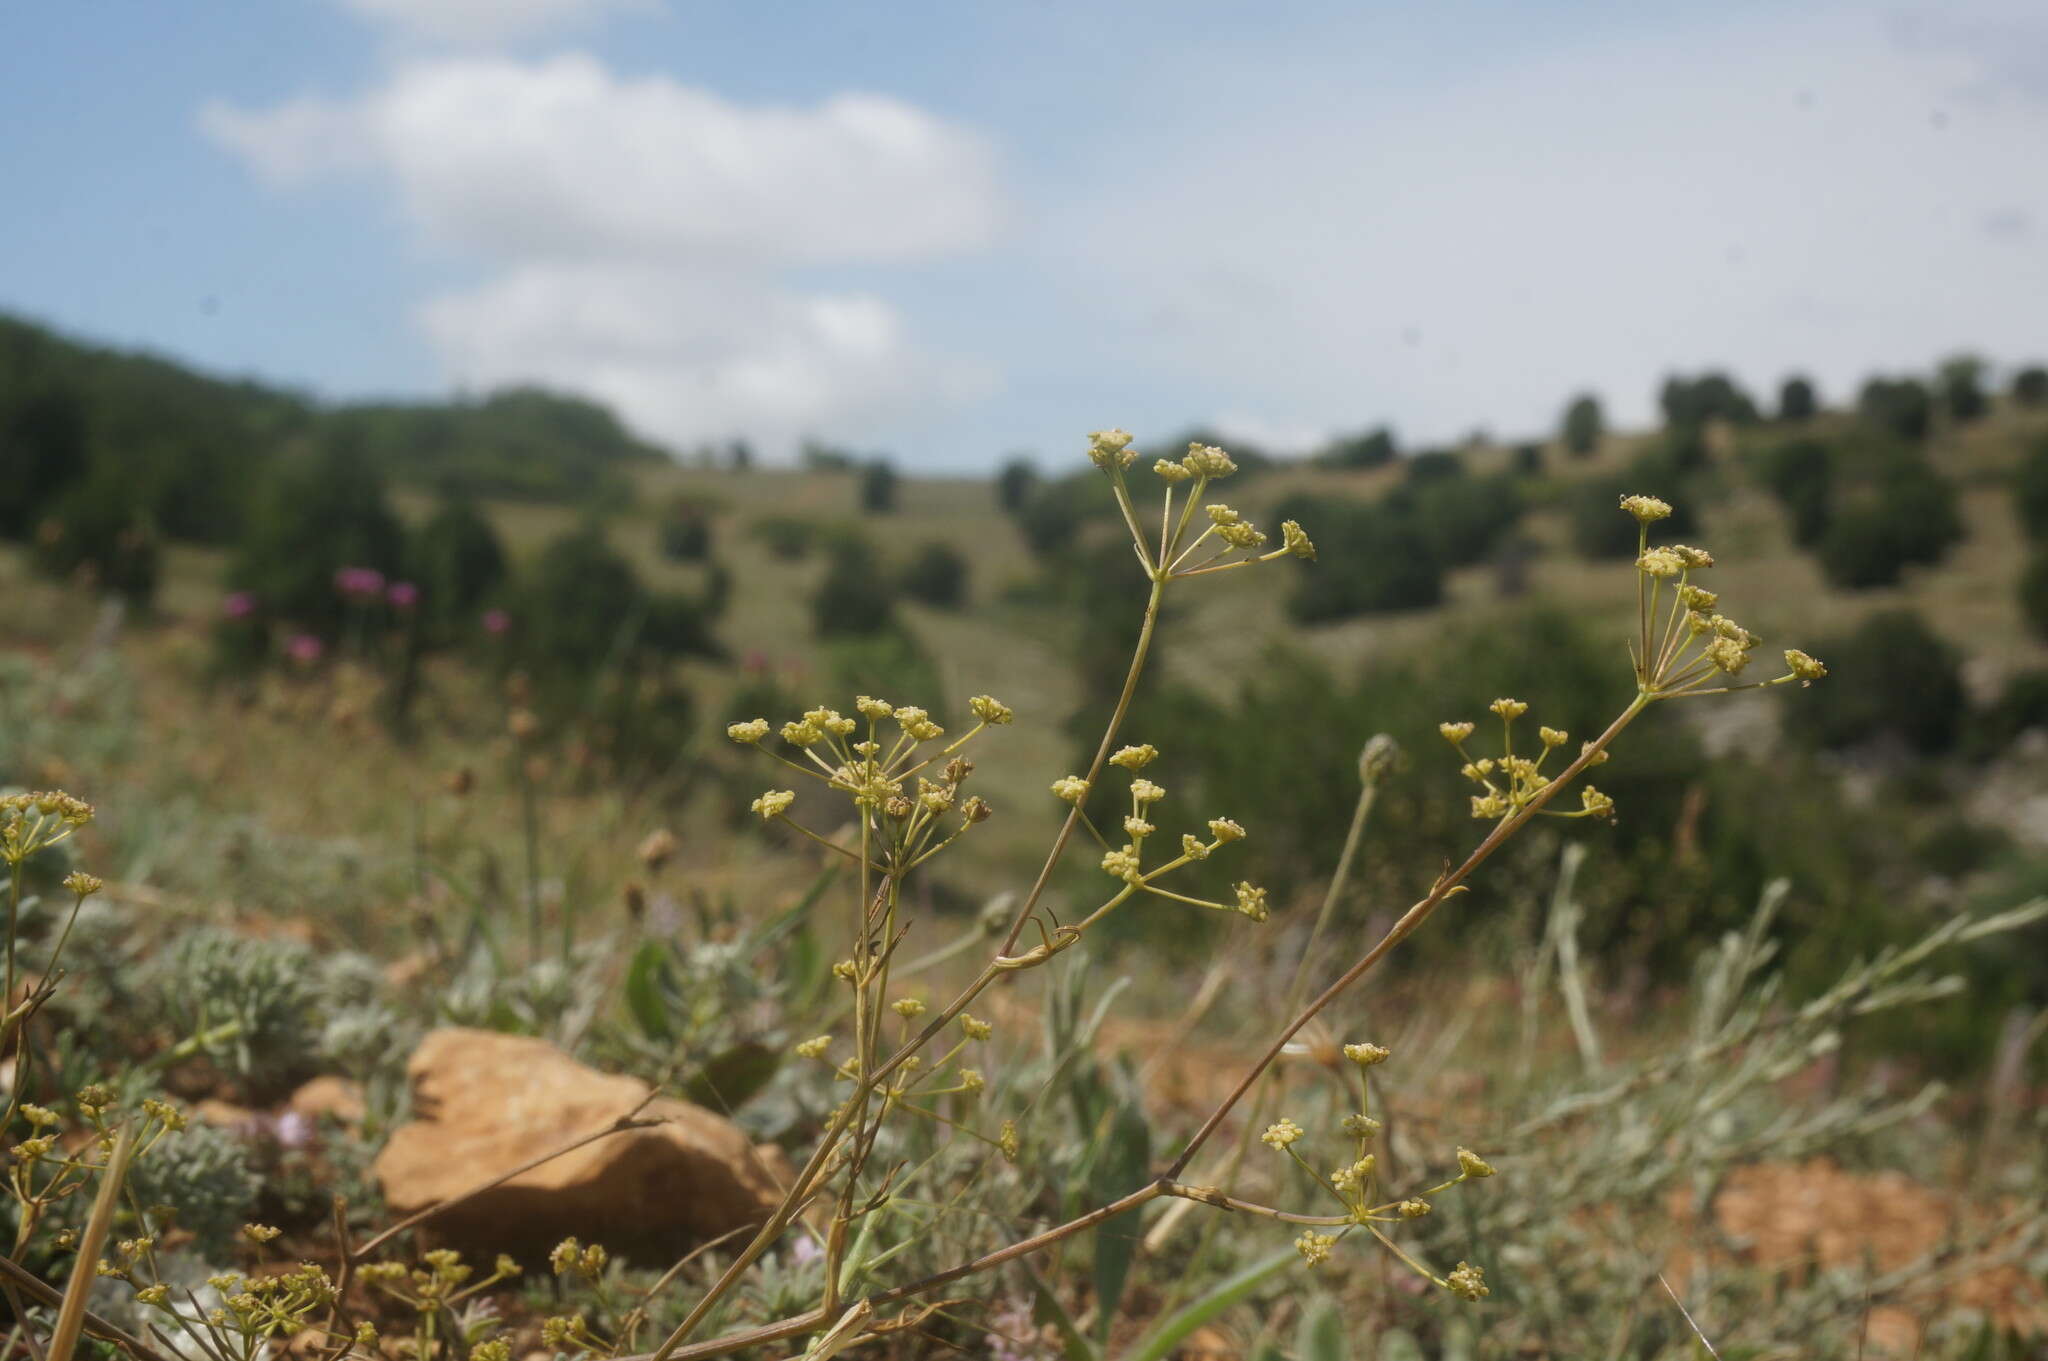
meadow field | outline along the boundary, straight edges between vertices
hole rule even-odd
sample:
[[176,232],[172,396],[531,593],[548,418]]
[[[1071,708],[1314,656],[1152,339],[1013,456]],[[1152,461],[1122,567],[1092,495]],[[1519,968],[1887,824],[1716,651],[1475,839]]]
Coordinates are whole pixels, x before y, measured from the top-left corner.
[[[9,852],[10,1351],[60,1361],[80,1347],[147,1358],[940,1355],[1094,1358],[2035,1357],[2048,1342],[2048,570],[2048,403],[1947,369],[1902,417],[1889,387],[1827,411],[1764,414],[1681,384],[1663,429],[1392,454],[1274,458],[1178,437],[1077,436],[1071,459],[994,479],[926,478],[833,450],[796,469],[561,443],[501,454],[478,406],[444,463],[406,462],[411,413],[292,410],[256,437],[251,395],[201,390],[243,435],[245,463],[90,440],[90,471],[25,458],[0,509],[0,764]],[[233,501],[233,520],[176,517],[209,495]],[[55,427],[24,403],[13,448]]]

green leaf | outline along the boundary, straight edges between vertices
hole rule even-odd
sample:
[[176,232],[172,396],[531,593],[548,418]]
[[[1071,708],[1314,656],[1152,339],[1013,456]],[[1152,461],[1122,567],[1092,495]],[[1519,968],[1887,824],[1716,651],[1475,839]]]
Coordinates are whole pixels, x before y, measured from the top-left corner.
[[771,1081],[783,1062],[784,1054],[748,1040],[712,1058],[683,1084],[683,1095],[691,1102],[729,1115],[760,1092]]
[[1335,1304],[1325,1295],[1318,1298],[1304,1315],[1298,1330],[1295,1349],[1297,1361],[1347,1361],[1348,1349],[1343,1319]]
[[1178,1345],[1196,1330],[1230,1308],[1240,1303],[1300,1259],[1297,1251],[1290,1246],[1254,1263],[1216,1285],[1207,1293],[1158,1323],[1125,1354],[1121,1361],[1164,1361]]
[[[1090,1173],[1091,1192],[1101,1201],[1113,1200],[1144,1183],[1151,1163],[1151,1130],[1139,1103],[1127,1098],[1114,1110],[1101,1154]],[[1097,1303],[1096,1337],[1105,1348],[1139,1246],[1142,1209],[1132,1209],[1103,1222],[1095,1231],[1094,1284]]]
[[660,942],[648,939],[637,948],[629,964],[624,985],[624,992],[629,1012],[646,1036],[659,1042],[670,1043],[674,1040],[669,999],[668,948]]

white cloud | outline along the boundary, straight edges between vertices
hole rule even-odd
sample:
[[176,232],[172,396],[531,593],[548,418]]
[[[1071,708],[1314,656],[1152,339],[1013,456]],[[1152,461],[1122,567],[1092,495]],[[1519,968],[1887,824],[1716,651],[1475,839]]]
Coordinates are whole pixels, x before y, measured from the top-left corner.
[[654,0],[339,0],[348,9],[406,35],[447,43],[497,43],[591,22],[614,12],[651,11],[658,8]]
[[750,275],[648,265],[589,263],[524,265],[473,291],[436,298],[422,309],[423,326],[457,382],[481,388],[538,377],[608,400],[642,428],[681,444],[742,433],[773,450],[788,450],[806,435],[843,436],[922,403],[967,399],[985,388],[985,376],[969,365],[925,355],[911,342],[893,308],[869,294],[798,294],[769,286]]
[[609,397],[640,430],[677,443],[747,431],[772,443],[813,429],[858,432],[913,399],[912,374],[951,388],[938,368],[922,368],[900,317],[878,296],[800,295],[785,280],[803,267],[912,262],[985,243],[997,217],[992,154],[981,138],[900,101],[873,94],[840,94],[810,108],[750,108],[661,76],[622,80],[591,56],[570,54],[530,63],[489,55],[404,61],[384,84],[349,102],[303,99],[255,112],[214,102],[200,112],[201,129],[275,185],[364,172],[389,185],[425,240],[497,272],[480,288],[430,301],[420,314],[452,377],[469,382],[541,380]]
[[2024,225],[2048,218],[2048,196],[2013,168],[2034,163],[2048,138],[2048,108],[2018,98],[1958,104],[1954,92],[1992,79],[1961,54],[1902,48],[1885,15],[1821,12],[1725,19],[1565,45],[1427,84],[1362,81],[1311,57],[1255,104],[1231,106],[1185,129],[1167,154],[1138,155],[1110,129],[1099,158],[1116,171],[1115,194],[1147,207],[1142,233],[1081,216],[1052,222],[1034,248],[1045,261],[1066,261],[1071,296],[1089,311],[1069,325],[1109,354],[1140,354],[1178,390],[1213,403],[1196,418],[1249,409],[1284,427],[1361,426],[1392,416],[1410,441],[1455,439],[1482,421],[1508,437],[1550,426],[1570,392],[1592,384],[1630,421],[1648,418],[1656,384],[1669,369],[1725,365],[1762,390],[1793,368],[1816,372],[1834,400],[1874,369],[1920,365],[1961,346],[2015,358],[2038,351],[2040,266]]

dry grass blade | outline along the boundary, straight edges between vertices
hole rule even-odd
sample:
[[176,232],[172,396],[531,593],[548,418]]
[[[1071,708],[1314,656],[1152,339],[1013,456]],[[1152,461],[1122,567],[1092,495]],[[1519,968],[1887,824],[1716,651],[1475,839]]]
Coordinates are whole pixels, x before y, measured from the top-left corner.
[[1719,1361],[1719,1354],[1689,1312],[1664,1274],[1659,1272],[1658,1279],[1690,1329],[1709,1355]]
[[94,1280],[101,1252],[109,1235],[120,1194],[136,1144],[133,1126],[122,1126],[102,1173],[89,1219],[80,1238],[73,1272],[59,1309],[48,1352],[49,1361],[71,1361],[85,1323],[86,1305]]

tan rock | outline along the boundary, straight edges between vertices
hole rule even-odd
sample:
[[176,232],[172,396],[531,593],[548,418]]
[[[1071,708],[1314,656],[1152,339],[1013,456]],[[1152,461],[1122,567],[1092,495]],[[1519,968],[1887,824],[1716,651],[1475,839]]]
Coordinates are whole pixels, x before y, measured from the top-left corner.
[[348,1126],[359,1125],[365,1114],[364,1098],[360,1084],[337,1075],[321,1075],[307,1081],[293,1092],[287,1102],[289,1111],[311,1120],[326,1116]]
[[[763,1220],[780,1198],[774,1179],[742,1130],[721,1116],[680,1100],[659,1098],[640,1113],[660,1125],[614,1134],[551,1160],[432,1218],[428,1230],[439,1237],[492,1250],[544,1250],[571,1233],[619,1252],[661,1252]],[[395,1131],[373,1166],[391,1209],[402,1216],[463,1194],[479,1183],[610,1124],[639,1105],[650,1089],[636,1078],[597,1073],[541,1040],[451,1027],[428,1034],[408,1062],[415,1118]]]

